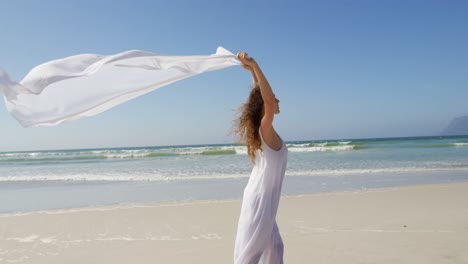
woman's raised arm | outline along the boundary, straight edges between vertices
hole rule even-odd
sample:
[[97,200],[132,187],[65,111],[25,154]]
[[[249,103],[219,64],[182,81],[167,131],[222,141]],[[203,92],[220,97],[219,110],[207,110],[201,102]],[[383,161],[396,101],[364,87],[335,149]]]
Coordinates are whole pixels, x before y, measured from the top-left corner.
[[262,71],[260,67],[253,58],[248,57],[247,53],[241,51],[238,55],[239,60],[244,64],[244,68],[249,69],[249,66],[253,71],[255,81],[255,77],[256,78],[264,103],[264,114],[262,119],[260,128],[266,142],[270,147],[276,148],[281,145],[281,141],[276,133],[273,128],[274,115],[279,113],[279,100],[277,100],[269,83]]

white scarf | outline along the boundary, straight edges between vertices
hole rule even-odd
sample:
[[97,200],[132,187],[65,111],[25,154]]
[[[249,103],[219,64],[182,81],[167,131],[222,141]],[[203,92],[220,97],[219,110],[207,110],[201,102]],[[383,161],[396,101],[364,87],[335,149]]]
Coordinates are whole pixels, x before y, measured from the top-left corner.
[[12,81],[7,74],[0,69],[0,91],[3,91],[5,102],[7,109],[24,127],[35,126],[52,126],[64,122],[93,116],[122,103],[179,80],[205,72],[217,70],[232,66],[241,64],[235,55],[220,46],[215,54],[199,56],[174,56],[162,55],[136,50],[128,51],[113,55],[83,54],[47,62],[33,68],[21,82]]

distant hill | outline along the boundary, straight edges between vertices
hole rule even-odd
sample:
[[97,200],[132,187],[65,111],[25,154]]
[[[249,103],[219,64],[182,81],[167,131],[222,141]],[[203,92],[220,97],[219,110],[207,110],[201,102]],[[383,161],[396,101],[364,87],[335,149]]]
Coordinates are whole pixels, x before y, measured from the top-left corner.
[[457,117],[459,118],[454,118],[441,134],[444,135],[468,135],[468,114],[467,116]]

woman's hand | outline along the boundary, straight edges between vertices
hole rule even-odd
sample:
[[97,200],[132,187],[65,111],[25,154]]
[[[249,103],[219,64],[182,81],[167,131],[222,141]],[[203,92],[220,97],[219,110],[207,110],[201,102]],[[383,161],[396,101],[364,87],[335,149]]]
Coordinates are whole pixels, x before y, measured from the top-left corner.
[[249,57],[247,53],[245,52],[239,52],[237,55],[238,59],[243,63],[243,67],[248,70],[252,71],[254,66],[257,64],[255,60],[253,58]]

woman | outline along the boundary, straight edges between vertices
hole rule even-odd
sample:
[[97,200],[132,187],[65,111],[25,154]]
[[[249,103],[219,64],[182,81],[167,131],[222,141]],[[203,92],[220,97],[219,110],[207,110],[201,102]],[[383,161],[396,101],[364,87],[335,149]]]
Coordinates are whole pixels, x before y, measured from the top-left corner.
[[254,164],[248,183],[245,188],[235,244],[234,259],[234,264],[252,264],[256,263],[271,264],[283,263],[283,243],[275,219],[279,203],[281,189],[287,162],[287,149],[284,143],[274,129],[273,124],[274,115],[279,113],[279,101],[275,96],[268,82],[257,63],[244,52],[240,52],[237,58],[243,63],[243,67],[253,74],[254,86],[246,103],[241,106],[241,114],[235,125],[235,130],[239,135],[241,140],[247,144],[248,153]]

